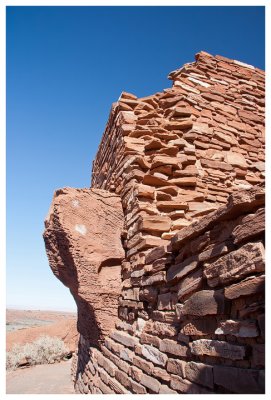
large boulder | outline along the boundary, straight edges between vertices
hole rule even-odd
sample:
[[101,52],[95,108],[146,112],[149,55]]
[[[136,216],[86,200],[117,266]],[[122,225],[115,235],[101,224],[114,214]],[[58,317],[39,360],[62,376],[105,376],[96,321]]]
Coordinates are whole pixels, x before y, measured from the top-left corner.
[[78,309],[78,331],[94,345],[98,347],[103,338],[115,326],[118,310],[118,300],[121,290],[121,262],[125,254],[122,246],[121,237],[123,226],[123,213],[120,199],[118,195],[99,189],[81,189],[65,188],[56,191],[48,214],[45,220],[45,228],[44,237],[47,254],[52,271],[61,282],[69,288],[76,302]]

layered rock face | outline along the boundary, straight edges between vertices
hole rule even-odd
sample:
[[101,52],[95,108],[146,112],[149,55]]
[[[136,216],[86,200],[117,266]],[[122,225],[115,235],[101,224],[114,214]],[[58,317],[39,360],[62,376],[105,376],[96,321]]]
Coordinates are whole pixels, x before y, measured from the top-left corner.
[[121,262],[125,255],[121,241],[121,234],[123,227],[123,214],[120,200],[118,196],[100,189],[80,189],[64,188],[56,192],[48,215],[45,221],[46,229],[44,235],[45,245],[51,268],[56,276],[69,288],[78,306],[78,332],[90,340],[91,344],[97,346],[104,337],[114,326],[116,321],[118,308],[118,298],[121,292]]
[[63,189],[56,193],[46,222],[45,239],[50,265],[56,276],[69,287],[78,305],[78,324],[81,335],[72,370],[76,392],[86,393],[264,393],[264,121],[264,72],[241,62],[202,52],[196,55],[196,61],[170,74],[173,84],[171,88],[142,99],[124,92],[112,107],[107,125],[93,166],[92,189]]

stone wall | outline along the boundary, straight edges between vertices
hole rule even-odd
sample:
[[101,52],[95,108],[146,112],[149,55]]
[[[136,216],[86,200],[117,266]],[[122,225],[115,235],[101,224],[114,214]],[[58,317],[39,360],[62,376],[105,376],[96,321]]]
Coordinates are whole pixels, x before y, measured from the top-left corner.
[[[105,232],[108,244],[116,234],[124,249],[121,262],[121,250],[118,245],[118,256],[109,253],[88,265],[78,234],[71,229],[68,236],[68,247],[74,247],[79,271],[84,264],[86,298],[93,315],[92,322],[99,332],[94,342],[85,307],[82,313],[78,304],[80,339],[72,370],[76,391],[80,393],[264,393],[264,128],[264,72],[247,64],[202,52],[196,55],[196,61],[170,74],[173,87],[141,99],[131,94],[122,93],[117,103],[113,104],[103,138],[93,164],[91,196],[100,191],[119,198],[123,213],[122,230]],[[117,267],[121,283],[120,291],[115,290],[113,311],[115,329],[109,329],[108,316],[104,319],[102,309],[95,298],[108,290],[106,281],[98,277],[103,266]],[[62,246],[61,242],[54,254],[52,249],[58,227],[52,225],[45,232],[46,246],[50,264],[56,276],[63,280],[58,272],[59,264],[54,261]],[[92,252],[96,252],[91,223],[96,227],[97,223],[88,218],[88,228],[82,242],[85,249],[91,243]],[[112,225],[110,214],[105,212],[99,215],[103,226]],[[81,213],[88,215],[92,208],[90,202],[82,206]],[[72,222],[73,226],[82,225],[78,212]],[[100,285],[92,285],[88,275],[94,279]],[[61,266],[65,269],[65,256]]]
[[73,363],[73,373],[76,391],[87,393],[264,393],[264,194],[262,190],[253,190],[237,193],[229,198],[228,204],[181,231],[173,239],[170,246],[156,247],[147,254],[146,259],[141,268],[135,269],[136,275],[125,281],[122,296],[126,301],[120,301],[119,315],[120,319],[100,348],[95,348],[81,336],[78,351]]

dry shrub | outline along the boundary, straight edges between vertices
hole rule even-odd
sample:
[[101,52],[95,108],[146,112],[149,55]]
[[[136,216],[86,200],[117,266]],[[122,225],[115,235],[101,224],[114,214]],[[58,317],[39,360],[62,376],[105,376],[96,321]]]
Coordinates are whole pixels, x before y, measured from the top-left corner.
[[69,352],[62,340],[56,337],[43,336],[38,339],[32,343],[28,343],[23,346],[17,345],[13,346],[12,350],[7,353],[6,362],[6,369],[16,369],[23,360],[31,365],[52,363],[56,361],[59,361],[65,357]]

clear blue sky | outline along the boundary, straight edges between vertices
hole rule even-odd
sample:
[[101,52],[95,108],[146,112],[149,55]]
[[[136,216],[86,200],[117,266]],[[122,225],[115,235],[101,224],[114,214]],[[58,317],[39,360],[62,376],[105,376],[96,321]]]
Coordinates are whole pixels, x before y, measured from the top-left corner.
[[74,307],[74,302],[68,290],[53,275],[47,262],[42,236],[44,218],[48,210],[55,189],[66,186],[79,187],[88,187],[90,183],[91,165],[103,132],[112,102],[116,101],[123,90],[141,96],[152,94],[172,85],[166,74],[188,62],[194,61],[194,54],[201,50],[239,60],[264,69],[264,7],[157,7],[7,7],[7,304],[26,308],[61,309]]

